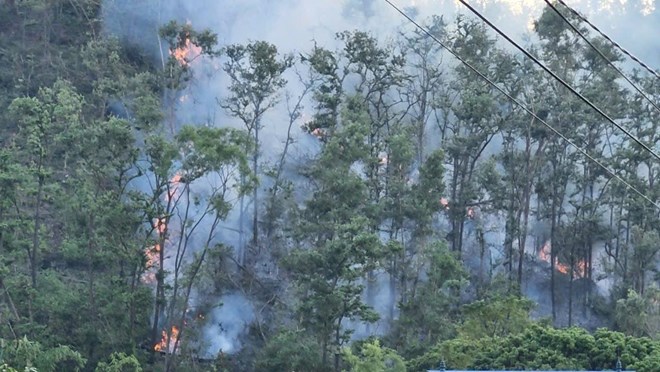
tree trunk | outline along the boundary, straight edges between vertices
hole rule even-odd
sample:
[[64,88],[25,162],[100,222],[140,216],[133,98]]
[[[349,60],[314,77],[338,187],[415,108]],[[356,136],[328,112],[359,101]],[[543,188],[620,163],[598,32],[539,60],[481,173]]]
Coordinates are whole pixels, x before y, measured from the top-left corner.
[[557,208],[556,203],[556,197],[553,196],[551,210],[551,220],[550,243],[550,263],[551,285],[551,298],[552,316],[553,324],[557,325],[556,324],[556,297],[555,270],[556,250],[555,246],[556,242],[556,235],[557,219],[556,212]]
[[43,158],[40,157],[38,169],[38,186],[34,216],[34,228],[32,236],[32,248],[30,254],[30,268],[32,287],[36,288],[37,284],[38,260],[39,256],[38,252],[40,243],[39,235],[39,231],[41,227],[41,208],[43,197],[43,190],[45,181],[42,173],[41,175]]
[[[253,192],[253,227],[252,246],[254,250],[260,251],[257,249],[258,243],[258,186],[255,186]],[[253,157],[253,168],[254,176],[257,177],[258,175],[258,171],[259,149],[260,145],[259,140],[260,120],[261,119],[257,118],[255,128],[255,147]]]

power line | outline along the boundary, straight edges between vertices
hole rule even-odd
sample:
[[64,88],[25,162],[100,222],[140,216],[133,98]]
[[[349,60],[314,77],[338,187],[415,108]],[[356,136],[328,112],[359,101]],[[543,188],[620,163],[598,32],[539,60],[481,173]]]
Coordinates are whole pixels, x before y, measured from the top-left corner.
[[414,20],[389,0],[383,0],[422,32],[445,49],[467,67],[488,83],[498,91],[541,123],[551,131],[577,150],[590,160],[603,169],[614,178],[622,184],[633,191],[658,209],[660,210],[660,205],[659,205],[607,167],[552,126],[539,117],[526,106],[501,88],[490,79],[474,67],[448,46],[440,40],[429,31]]
[[557,75],[529,52],[522,47],[497,27],[484,16],[464,0],[458,0],[485,23],[495,30],[500,35],[513,45],[520,51],[535,62],[539,66],[579,98],[602,116],[648,152],[654,156],[658,160],[660,160],[660,156],[649,147],[627,130],[617,123],[610,117],[594,104]]
[[574,32],[578,34],[590,47],[594,50],[620,75],[643,97],[659,112],[660,112],[660,107],[650,98],[632,81],[611,61],[607,57],[604,53],[593,44],[586,36],[563,15],[552,2],[551,0],[544,0],[549,7],[572,28]]
[[629,52],[616,42],[613,40],[587,19],[575,10],[568,5],[562,0],[556,0],[561,4],[568,9],[575,15],[597,32],[604,38],[614,45],[617,48],[626,55],[646,69],[646,70],[657,78],[660,78],[660,74],[636,57]]

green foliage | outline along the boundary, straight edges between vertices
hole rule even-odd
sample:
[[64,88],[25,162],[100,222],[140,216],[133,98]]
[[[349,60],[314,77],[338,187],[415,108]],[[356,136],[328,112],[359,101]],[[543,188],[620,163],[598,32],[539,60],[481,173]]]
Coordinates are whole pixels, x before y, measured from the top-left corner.
[[20,371],[5,364],[1,364],[3,365],[0,365],[0,372],[37,372],[39,371],[35,368],[31,367],[27,367],[21,371]]
[[110,355],[110,361],[106,363],[107,362],[99,362],[94,372],[142,372],[142,369],[138,360],[133,354],[129,356],[123,353],[114,353]]
[[359,355],[355,355],[349,348],[343,348],[343,356],[344,360],[351,368],[347,371],[358,372],[405,372],[406,368],[403,360],[394,350],[382,347],[378,340],[362,343]]
[[[176,156],[180,156],[181,168],[186,173],[186,182],[191,182],[211,172],[218,171],[229,165],[236,166],[241,174],[249,175],[251,171],[244,153],[244,149],[250,146],[250,141],[245,132],[226,128],[214,128],[186,126],[181,129],[176,138],[180,151]],[[256,182],[251,178],[252,182],[248,182],[245,186],[249,190]]]
[[446,365],[451,369],[468,369],[477,357],[486,347],[491,340],[486,338],[476,339],[453,338],[453,339],[444,341],[437,344],[424,354],[410,359],[406,363],[409,371],[423,371],[434,368],[440,365],[441,361],[445,361]]
[[462,265],[454,253],[449,251],[444,242],[436,242],[424,248],[420,254],[424,267],[427,272],[427,280],[419,284],[406,303],[400,303],[401,314],[399,320],[395,322],[393,335],[397,335],[392,341],[405,356],[414,355],[419,355],[438,342],[455,336],[455,326],[459,318],[460,293],[467,283],[467,274]]
[[1,359],[19,370],[33,368],[41,372],[52,372],[65,370],[70,371],[79,371],[85,365],[86,361],[79,353],[67,346],[59,346],[51,348],[44,348],[39,342],[29,341],[26,337],[13,341],[0,340],[0,345],[2,349]]
[[273,336],[260,351],[255,364],[255,370],[272,371],[322,371],[325,367],[321,362],[321,349],[318,343],[311,337],[304,334],[304,332],[284,331]]
[[293,57],[289,55],[284,56],[280,59],[275,45],[262,41],[242,45],[230,45],[223,49],[228,59],[223,68],[228,75],[231,81],[229,88],[231,95],[220,104],[230,113],[242,121],[250,134],[257,133],[262,124],[261,119],[264,113],[273,107],[278,101],[278,91],[284,87],[287,83],[282,74],[293,65]]
[[529,313],[533,307],[533,302],[526,298],[522,298],[517,296],[507,296],[483,300],[479,300],[464,306],[462,311],[465,318],[458,331],[461,336],[466,338],[477,339],[483,337],[502,337],[521,332],[526,329],[531,325],[531,321]]
[[629,290],[627,297],[622,299],[617,300],[614,316],[617,328],[625,333],[640,337],[645,336],[657,339],[659,335],[660,325],[660,290],[656,287],[652,287],[647,289],[643,296],[633,290]]
[[[287,137],[286,145],[296,145],[304,161],[296,164],[284,152],[272,186],[263,178],[263,126],[279,127],[279,116],[268,114],[278,108],[295,58],[265,40],[218,47],[216,34],[167,19],[157,35],[171,53],[158,64],[144,53],[107,36],[101,29],[101,1],[9,1],[0,6],[0,201],[0,336],[2,349],[0,371],[138,371],[162,367],[137,350],[160,337],[164,323],[186,326],[181,353],[164,355],[166,371],[178,367],[177,358],[194,354],[192,338],[201,330],[187,317],[192,296],[210,303],[230,287],[261,303],[242,365],[269,371],[316,371],[345,368],[355,371],[405,371],[402,358],[376,341],[352,343],[354,323],[371,325],[380,317],[371,307],[385,291],[391,299],[384,317],[391,327],[383,339],[407,360],[410,371],[434,367],[444,359],[450,368],[570,369],[609,369],[618,354],[626,367],[642,372],[660,371],[658,266],[660,243],[657,212],[525,114],[460,64],[446,64],[442,48],[421,33],[391,41],[359,30],[336,34],[340,47],[333,51],[316,44],[301,56],[295,73],[306,90],[290,114],[289,129],[298,124],[314,138]],[[430,19],[430,29],[464,58],[649,197],[657,200],[659,167],[651,156],[612,132],[609,126],[527,61],[502,49],[482,23],[460,16],[448,27],[440,16]],[[558,74],[648,144],[659,143],[658,113],[641,95],[623,89],[616,74],[548,8],[534,24],[538,42],[528,47]],[[567,308],[569,325],[579,302],[586,314],[596,302],[589,288],[601,274],[614,282],[610,319],[621,333],[600,329],[592,335],[579,328],[555,329],[531,322],[532,302],[518,295],[531,261],[526,250],[531,220],[548,227],[554,262],[574,266],[571,276],[552,270],[550,283],[553,319],[560,326]],[[179,124],[176,113],[182,88],[195,88],[193,62],[223,56],[220,65],[229,82],[220,104],[245,130]],[[242,224],[252,206],[253,243],[238,247],[216,241],[231,238],[219,224],[234,212],[240,198]],[[160,248],[155,290],[143,283],[147,252],[154,254],[156,243]],[[504,246],[486,244],[489,218],[504,218]],[[660,88],[656,78],[633,72],[633,79],[654,100]],[[262,215],[259,183],[273,191],[277,213]],[[617,64],[622,56],[601,39],[592,39]],[[604,273],[598,273],[596,242],[605,242]],[[306,119],[307,92],[312,92],[312,118]],[[491,249],[502,249],[504,259],[489,261]],[[235,257],[237,248],[263,257]],[[268,226],[268,240],[258,235],[259,226]],[[305,152],[308,143],[318,144],[318,152]],[[208,233],[204,239],[193,233],[198,227]],[[471,257],[479,250],[479,270]]]
[[[219,55],[220,51],[216,50],[217,44],[217,35],[209,30],[197,31],[189,24],[181,24],[172,20],[160,28],[159,32],[159,36],[165,40],[168,45],[170,54],[166,62],[162,61],[164,65],[161,82],[164,87],[172,91],[177,91],[184,88],[193,75],[190,65],[194,60],[203,56],[214,57]],[[192,47],[200,48],[197,53],[186,53]],[[185,55],[181,56],[178,50],[186,51]],[[174,95],[169,95],[171,101]]]
[[362,301],[363,286],[359,280],[373,267],[382,254],[382,250],[376,236],[368,232],[368,221],[364,218],[356,217],[345,223],[332,225],[333,237],[325,241],[313,249],[294,251],[287,259],[287,267],[294,272],[294,278],[298,284],[302,295],[299,310],[303,326],[315,332],[326,349],[332,341],[337,348],[349,340],[352,331],[341,326],[344,320],[361,320],[372,322],[378,319],[378,315]]
[[468,339],[461,337],[443,342],[432,348],[430,352],[409,362],[409,369],[415,371],[437,366],[441,360],[445,360],[449,368],[454,369],[497,370],[501,369],[516,370],[520,369],[527,370],[608,370],[614,367],[619,352],[624,366],[628,369],[635,369],[639,371],[652,371],[652,366],[657,365],[658,350],[660,344],[647,338],[636,338],[603,329],[599,330],[592,335],[583,329],[577,328],[557,329],[533,323],[522,332],[504,337],[485,337],[477,339]]

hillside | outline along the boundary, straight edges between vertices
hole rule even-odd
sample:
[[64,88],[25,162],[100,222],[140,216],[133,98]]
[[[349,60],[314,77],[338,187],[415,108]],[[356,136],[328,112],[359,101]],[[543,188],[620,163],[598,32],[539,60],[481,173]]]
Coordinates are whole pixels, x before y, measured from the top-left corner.
[[[92,371],[421,371],[445,363],[454,369],[611,369],[619,358],[625,367],[642,372],[660,371],[659,174],[660,78],[653,66],[639,65],[561,2],[539,9],[521,45],[539,64],[515,48],[472,13],[449,14],[446,4],[427,18],[427,2],[403,9],[420,23],[416,26],[382,2],[322,2],[290,8],[286,18],[277,4],[183,3],[175,1],[69,0],[0,1],[0,293],[0,370]],[[319,8],[337,30],[300,34],[288,18],[308,22]],[[626,21],[638,14],[655,17],[654,8],[629,6]],[[252,39],[262,27],[273,30]]]

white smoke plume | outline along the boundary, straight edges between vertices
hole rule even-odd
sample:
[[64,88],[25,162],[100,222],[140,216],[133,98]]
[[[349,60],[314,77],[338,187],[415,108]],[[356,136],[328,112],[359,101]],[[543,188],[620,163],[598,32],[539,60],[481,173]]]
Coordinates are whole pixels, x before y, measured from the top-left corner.
[[205,357],[213,357],[220,353],[231,354],[237,352],[241,347],[240,337],[253,320],[255,315],[253,306],[247,298],[239,293],[233,293],[222,297],[220,306],[213,310],[207,318],[207,326],[203,329],[205,352]]
[[[275,44],[281,53],[296,53],[308,51],[315,41],[320,45],[331,50],[338,48],[334,33],[356,29],[369,31],[382,40],[393,38],[403,25],[410,31],[410,26],[382,0],[147,0],[138,2],[126,0],[103,0],[105,31],[117,37],[123,42],[151,54],[155,65],[160,65],[164,50],[158,39],[158,28],[169,21],[189,22],[196,29],[210,29],[217,33],[221,45],[261,40]],[[604,0],[566,1],[583,13],[604,31],[636,55],[652,65],[660,63],[660,39],[656,38],[660,19],[660,12],[655,9],[655,0],[626,1]],[[188,97],[177,105],[178,122],[201,125],[240,127],[240,123],[226,115],[216,102],[227,96],[227,81],[218,64],[207,61],[194,68],[195,76],[184,93]],[[212,356],[219,351],[231,353],[240,349],[239,336],[254,317],[253,306],[247,298],[235,294],[222,297],[223,305],[213,312],[203,333],[208,346],[207,353]],[[544,5],[541,0],[474,0],[481,10],[506,32],[519,41],[524,40],[524,34],[529,33],[532,20],[539,15]],[[262,144],[262,159],[267,162],[280,154],[286,137],[288,123],[285,110],[282,104],[265,118],[262,138],[270,139]],[[442,15],[449,23],[458,12],[470,13],[454,0],[399,0],[394,2],[421,21],[432,14]],[[386,280],[379,280],[373,300],[381,315],[387,314],[391,301]],[[295,126],[295,151],[302,153],[314,152],[318,146],[315,140]],[[223,225],[227,228],[221,235],[224,242],[233,246],[238,240],[238,213],[232,213]],[[501,246],[502,234],[487,228],[486,238],[490,246]],[[296,80],[292,74],[287,89],[295,96]],[[497,260],[498,251],[492,248],[491,253]]]

